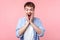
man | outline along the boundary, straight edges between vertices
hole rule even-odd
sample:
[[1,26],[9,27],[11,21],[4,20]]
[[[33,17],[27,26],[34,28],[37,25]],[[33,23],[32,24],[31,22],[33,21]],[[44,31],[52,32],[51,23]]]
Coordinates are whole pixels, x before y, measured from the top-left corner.
[[19,18],[18,24],[16,28],[16,35],[19,39],[20,37],[20,40],[39,40],[39,37],[42,37],[44,34],[45,29],[43,27],[39,19],[35,17],[34,16],[35,7],[34,3],[30,2],[26,2],[28,3],[25,3],[24,8],[25,13],[26,13],[25,17],[24,17],[20,19]]

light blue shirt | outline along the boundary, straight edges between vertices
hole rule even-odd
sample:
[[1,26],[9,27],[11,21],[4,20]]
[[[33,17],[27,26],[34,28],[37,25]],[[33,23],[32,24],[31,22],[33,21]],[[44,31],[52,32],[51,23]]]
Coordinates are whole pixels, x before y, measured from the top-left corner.
[[[39,37],[42,37],[44,34],[45,30],[39,18],[34,17],[33,22],[41,31],[41,34],[37,34],[37,33],[34,29],[34,40],[39,40]],[[19,39],[20,37],[20,40],[24,40],[24,34],[20,35],[19,36],[19,32],[18,34],[20,28],[24,26],[26,22],[26,18],[24,17],[20,19],[19,19],[16,29],[16,35]]]

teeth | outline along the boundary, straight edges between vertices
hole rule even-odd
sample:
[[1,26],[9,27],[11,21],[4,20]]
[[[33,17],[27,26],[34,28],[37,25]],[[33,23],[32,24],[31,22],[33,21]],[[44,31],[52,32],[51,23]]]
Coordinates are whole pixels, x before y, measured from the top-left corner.
[[30,16],[32,15],[27,15]]
[[28,14],[28,16],[31,16],[31,14]]

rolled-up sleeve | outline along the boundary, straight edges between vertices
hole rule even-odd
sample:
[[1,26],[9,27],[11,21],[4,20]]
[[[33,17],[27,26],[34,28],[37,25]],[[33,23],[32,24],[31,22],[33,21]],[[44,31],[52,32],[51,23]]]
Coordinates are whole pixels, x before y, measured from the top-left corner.
[[17,24],[16,31],[16,37],[19,38],[23,36],[24,35],[20,35],[19,33],[19,29],[24,25],[22,25],[23,23],[21,19],[20,18]]
[[36,34],[40,37],[44,36],[45,29],[42,24],[39,18],[38,20],[37,18],[36,25],[40,28],[41,32],[40,34]]

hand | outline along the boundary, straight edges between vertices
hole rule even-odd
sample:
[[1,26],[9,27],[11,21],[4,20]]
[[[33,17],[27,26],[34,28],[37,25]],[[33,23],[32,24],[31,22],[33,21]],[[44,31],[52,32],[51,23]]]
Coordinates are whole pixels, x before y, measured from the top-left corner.
[[26,19],[29,24],[29,19],[27,13],[26,15]]
[[31,15],[30,22],[34,21],[33,20],[33,15]]

